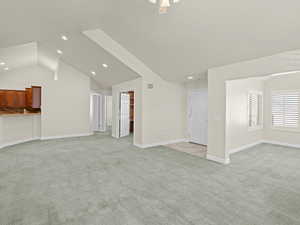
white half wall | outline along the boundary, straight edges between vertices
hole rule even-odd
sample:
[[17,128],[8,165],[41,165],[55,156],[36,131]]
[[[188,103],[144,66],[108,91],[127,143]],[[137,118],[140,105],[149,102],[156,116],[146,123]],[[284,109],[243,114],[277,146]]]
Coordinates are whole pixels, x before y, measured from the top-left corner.
[[10,115],[0,115],[0,148],[28,141],[40,139],[41,135],[41,118],[39,114],[32,114],[22,115],[16,114],[12,114]]

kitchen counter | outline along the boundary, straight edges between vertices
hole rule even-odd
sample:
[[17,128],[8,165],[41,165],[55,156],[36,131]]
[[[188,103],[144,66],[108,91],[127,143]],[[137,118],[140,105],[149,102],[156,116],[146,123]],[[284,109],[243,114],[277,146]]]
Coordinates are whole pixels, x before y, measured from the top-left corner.
[[40,112],[31,112],[27,111],[23,112],[12,112],[4,111],[0,111],[0,116],[17,116],[32,115],[39,115],[42,113]]

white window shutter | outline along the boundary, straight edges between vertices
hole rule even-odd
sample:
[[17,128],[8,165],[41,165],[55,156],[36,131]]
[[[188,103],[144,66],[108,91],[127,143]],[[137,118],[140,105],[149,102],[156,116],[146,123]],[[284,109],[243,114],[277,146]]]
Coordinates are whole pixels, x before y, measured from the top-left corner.
[[273,127],[298,128],[299,124],[299,92],[276,92],[272,94],[272,121]]

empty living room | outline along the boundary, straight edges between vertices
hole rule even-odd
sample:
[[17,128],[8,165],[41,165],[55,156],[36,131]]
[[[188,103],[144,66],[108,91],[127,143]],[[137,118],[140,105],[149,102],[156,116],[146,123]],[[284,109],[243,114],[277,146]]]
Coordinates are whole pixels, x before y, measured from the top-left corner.
[[2,0],[0,10],[0,225],[300,225],[300,1],[292,0],[288,1],[146,0],[80,0],[48,1],[28,0],[24,1]]

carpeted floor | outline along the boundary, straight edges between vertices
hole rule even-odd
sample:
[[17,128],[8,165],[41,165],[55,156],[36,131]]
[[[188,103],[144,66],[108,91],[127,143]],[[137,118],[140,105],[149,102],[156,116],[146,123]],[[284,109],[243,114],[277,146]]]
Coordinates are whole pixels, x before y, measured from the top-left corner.
[[27,143],[0,150],[0,225],[168,225],[289,225],[300,224],[300,150],[269,145],[262,145],[233,155],[231,159],[232,163],[226,166],[217,164],[195,156],[163,147],[157,147],[143,150],[133,146],[128,138],[117,140],[103,134],[88,137]]

